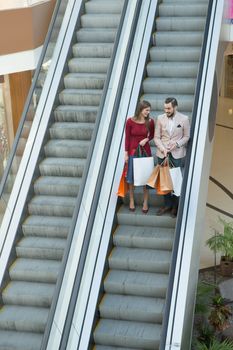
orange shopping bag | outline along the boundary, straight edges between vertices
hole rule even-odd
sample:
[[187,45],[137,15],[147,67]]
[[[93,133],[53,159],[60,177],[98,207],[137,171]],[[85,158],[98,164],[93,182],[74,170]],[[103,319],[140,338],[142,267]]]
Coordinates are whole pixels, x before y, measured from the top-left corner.
[[165,191],[172,192],[173,188],[173,185],[171,177],[169,167],[169,163],[165,161],[163,165],[160,165],[159,176],[160,174],[160,189],[161,191]]
[[160,180],[160,176],[159,175],[156,185],[156,194],[161,195],[165,195],[171,192],[170,190],[163,190],[161,186]]
[[169,193],[173,190],[173,186],[171,176],[170,177],[169,164],[167,157],[159,166],[158,164],[159,170],[159,174],[158,172],[157,180],[154,187],[156,189],[156,193],[159,195],[165,195]]
[[125,197],[129,189],[129,186],[126,180],[127,172],[127,168],[128,168],[127,164],[125,164],[121,178],[118,190],[117,195],[121,197]]
[[156,183],[158,179],[159,175],[160,166],[158,165],[156,165],[153,170],[148,180],[147,181],[147,185],[148,185],[153,188],[156,188]]

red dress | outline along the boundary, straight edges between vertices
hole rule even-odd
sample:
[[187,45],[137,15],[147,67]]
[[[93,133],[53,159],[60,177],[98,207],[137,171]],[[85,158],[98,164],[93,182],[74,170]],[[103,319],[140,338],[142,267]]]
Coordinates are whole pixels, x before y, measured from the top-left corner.
[[[126,123],[125,134],[125,151],[127,151],[129,156],[135,155],[134,154],[136,149],[140,141],[146,138],[150,139],[149,140],[153,139],[154,135],[154,130],[155,126],[153,118],[149,120],[149,133],[148,131],[145,123],[141,124],[136,122],[131,118],[129,118]],[[149,142],[147,142],[144,146],[144,148],[148,156],[151,156],[151,150]]]

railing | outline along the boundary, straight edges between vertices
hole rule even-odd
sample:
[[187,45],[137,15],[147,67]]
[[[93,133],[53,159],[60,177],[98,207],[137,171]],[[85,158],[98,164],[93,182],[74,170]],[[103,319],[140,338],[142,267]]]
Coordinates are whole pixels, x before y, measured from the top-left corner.
[[18,128],[14,141],[0,185],[0,226],[7,207],[9,197],[12,190],[19,167],[23,153],[25,148],[32,124],[40,98],[40,93],[47,75],[48,70],[51,62],[56,42],[61,24],[59,23],[62,17],[57,14],[64,14],[66,6],[68,0],[58,0],[56,3],[43,48],[32,82]]

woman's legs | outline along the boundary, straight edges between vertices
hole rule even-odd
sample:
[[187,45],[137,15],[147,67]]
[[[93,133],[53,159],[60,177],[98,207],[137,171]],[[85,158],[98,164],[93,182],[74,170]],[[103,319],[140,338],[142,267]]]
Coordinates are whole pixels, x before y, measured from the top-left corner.
[[129,184],[129,196],[130,200],[129,209],[135,209],[134,198],[134,186],[133,184]]
[[146,211],[148,210],[148,206],[149,192],[146,186],[143,186],[143,210]]

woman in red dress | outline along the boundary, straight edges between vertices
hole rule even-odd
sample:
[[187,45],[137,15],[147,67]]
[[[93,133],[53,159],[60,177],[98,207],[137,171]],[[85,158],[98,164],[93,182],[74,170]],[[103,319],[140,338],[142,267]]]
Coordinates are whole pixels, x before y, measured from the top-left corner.
[[[139,101],[138,105],[134,116],[128,119],[126,123],[125,134],[125,162],[128,163],[128,168],[127,175],[126,179],[129,184],[129,194],[130,198],[129,209],[131,211],[135,211],[134,194],[133,166],[133,158],[138,145],[143,146],[148,156],[151,156],[151,150],[149,142],[154,136],[154,120],[149,118],[149,114],[151,110],[151,104],[147,101]],[[143,185],[143,205],[142,209],[143,213],[148,213],[148,201],[149,193],[147,187]]]

